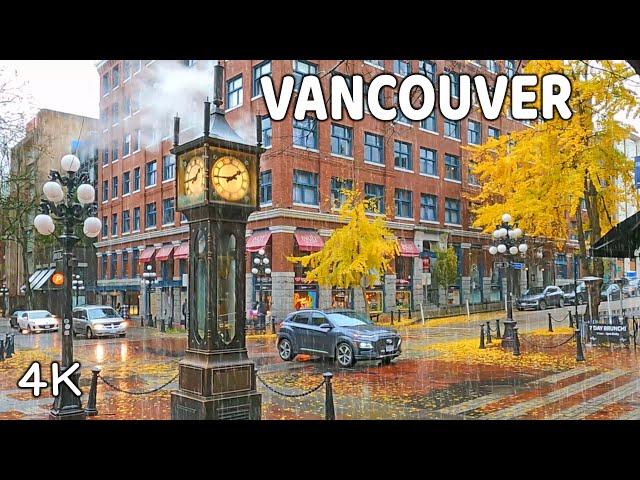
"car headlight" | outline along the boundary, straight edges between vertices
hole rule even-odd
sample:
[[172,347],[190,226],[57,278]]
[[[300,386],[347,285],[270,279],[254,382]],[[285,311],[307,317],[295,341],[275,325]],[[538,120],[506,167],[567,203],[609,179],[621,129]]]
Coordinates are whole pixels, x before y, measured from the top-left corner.
[[119,326],[122,327],[126,328],[127,326],[128,328],[128,322],[126,321],[122,321]]
[[373,347],[371,343],[369,342],[360,342],[359,345],[360,349],[372,349]]
[[357,334],[353,336],[355,337],[354,338],[358,340],[375,340],[376,337],[373,335],[368,335]]
[[399,348],[401,344],[402,340],[403,339],[399,338],[398,341],[397,347]]

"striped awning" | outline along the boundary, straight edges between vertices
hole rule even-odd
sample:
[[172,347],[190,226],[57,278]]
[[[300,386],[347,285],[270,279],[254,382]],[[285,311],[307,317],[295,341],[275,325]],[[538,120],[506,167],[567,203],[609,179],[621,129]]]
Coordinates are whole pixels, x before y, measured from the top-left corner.
[[161,261],[166,261],[170,257],[172,252],[174,248],[172,245],[167,245],[169,246],[164,246],[158,250],[158,251],[156,255],[156,260]]
[[188,259],[189,255],[189,243],[187,242],[183,242],[179,247],[175,249],[174,254],[174,259],[180,260],[184,259]]
[[296,230],[294,234],[297,243],[300,251],[315,252],[319,251],[323,248],[324,244],[323,240],[317,232],[313,230]]
[[417,257],[420,255],[420,251],[413,241],[409,240],[401,239],[399,241],[400,256],[409,257]]
[[150,262],[154,255],[156,250],[155,247],[147,247],[141,254],[139,258],[139,263],[146,263]]
[[246,243],[246,251],[251,252],[257,252],[261,249],[265,248],[268,242],[271,237],[271,231],[266,230],[254,232],[247,240]]

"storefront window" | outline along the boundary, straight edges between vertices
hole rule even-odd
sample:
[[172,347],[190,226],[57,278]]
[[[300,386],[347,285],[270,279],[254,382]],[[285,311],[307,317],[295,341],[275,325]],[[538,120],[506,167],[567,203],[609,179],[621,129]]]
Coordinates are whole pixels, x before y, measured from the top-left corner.
[[411,290],[401,290],[396,292],[396,308],[400,310],[407,310],[411,309]]
[[353,308],[353,289],[332,289],[332,308],[340,308],[349,309]]
[[293,305],[296,310],[305,309],[312,309],[318,307],[318,294],[316,286],[300,285],[294,285],[294,294]]
[[502,299],[502,276],[499,269],[495,268],[495,264],[492,270],[491,279],[490,302],[500,302]]
[[383,292],[382,288],[377,290],[369,290],[365,292],[365,295],[369,313],[382,313],[384,309]]

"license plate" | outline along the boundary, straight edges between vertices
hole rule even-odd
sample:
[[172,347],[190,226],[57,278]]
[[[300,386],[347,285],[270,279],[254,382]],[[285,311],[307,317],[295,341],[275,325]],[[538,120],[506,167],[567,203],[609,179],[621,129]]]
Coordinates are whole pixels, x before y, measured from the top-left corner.
[[387,353],[395,351],[394,350],[394,346],[392,345],[387,345],[385,348],[385,350]]

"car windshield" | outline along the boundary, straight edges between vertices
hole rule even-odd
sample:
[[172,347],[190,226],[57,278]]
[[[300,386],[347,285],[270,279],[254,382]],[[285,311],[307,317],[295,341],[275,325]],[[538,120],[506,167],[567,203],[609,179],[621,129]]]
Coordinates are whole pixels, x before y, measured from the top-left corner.
[[51,313],[47,311],[32,311],[34,312],[29,312],[29,317],[35,319],[52,317]]
[[544,290],[544,288],[542,287],[532,287],[526,290],[525,289],[524,295],[534,295],[541,294]]
[[354,312],[352,313],[328,313],[327,316],[330,321],[336,326],[341,327],[345,327],[366,325],[370,325],[373,323],[371,321]]
[[103,308],[97,308],[88,310],[88,318],[93,320],[97,319],[110,318],[118,317],[118,315],[114,309],[109,307],[105,307]]
[[574,290],[574,286],[572,285],[564,285],[560,287],[563,291],[565,293],[573,293]]

